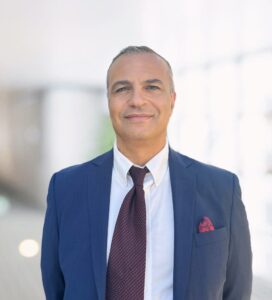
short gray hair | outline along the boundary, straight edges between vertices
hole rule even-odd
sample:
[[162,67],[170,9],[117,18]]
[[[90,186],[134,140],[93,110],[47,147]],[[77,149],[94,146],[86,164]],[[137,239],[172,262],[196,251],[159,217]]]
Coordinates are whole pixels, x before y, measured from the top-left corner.
[[170,64],[164,57],[160,55],[152,49],[146,46],[128,46],[120,51],[113,59],[107,71],[107,88],[108,90],[109,80],[109,72],[112,65],[120,56],[132,54],[137,54],[150,53],[156,55],[162,59],[166,64],[168,68],[169,74],[170,79],[171,89],[173,92],[175,90],[174,86],[173,75],[172,69]]

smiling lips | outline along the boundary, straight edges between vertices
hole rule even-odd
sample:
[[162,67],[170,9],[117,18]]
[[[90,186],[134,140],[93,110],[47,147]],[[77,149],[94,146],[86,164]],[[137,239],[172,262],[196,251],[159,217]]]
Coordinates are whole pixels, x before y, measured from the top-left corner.
[[147,120],[151,118],[153,116],[149,114],[129,114],[125,116],[125,118],[131,121],[137,121],[135,122],[139,121],[139,122]]

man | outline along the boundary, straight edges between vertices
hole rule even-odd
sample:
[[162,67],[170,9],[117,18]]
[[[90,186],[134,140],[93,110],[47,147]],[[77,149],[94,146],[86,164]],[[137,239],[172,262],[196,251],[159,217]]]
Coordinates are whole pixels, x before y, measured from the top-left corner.
[[252,278],[251,261],[251,250],[248,224],[237,177],[230,172],[201,163],[178,153],[169,147],[167,140],[167,125],[173,110],[176,98],[171,68],[166,60],[148,47],[127,47],[116,56],[109,68],[107,76],[108,102],[111,120],[116,134],[114,149],[89,162],[60,171],[52,177],[49,188],[47,209],[43,233],[41,265],[44,288],[47,300],[105,300],[246,300],[250,299]]

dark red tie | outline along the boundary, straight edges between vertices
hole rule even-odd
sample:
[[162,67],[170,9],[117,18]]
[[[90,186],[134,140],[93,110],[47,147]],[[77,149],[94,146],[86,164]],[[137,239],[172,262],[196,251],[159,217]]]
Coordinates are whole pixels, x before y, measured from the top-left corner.
[[144,300],[144,294],[145,273],[146,253],[146,211],[143,186],[144,177],[148,171],[147,167],[144,169],[132,166],[129,172],[133,180],[134,184],[133,188],[128,193],[124,199],[121,207],[119,213],[115,227],[111,247],[108,264],[107,275],[107,279],[106,300]]

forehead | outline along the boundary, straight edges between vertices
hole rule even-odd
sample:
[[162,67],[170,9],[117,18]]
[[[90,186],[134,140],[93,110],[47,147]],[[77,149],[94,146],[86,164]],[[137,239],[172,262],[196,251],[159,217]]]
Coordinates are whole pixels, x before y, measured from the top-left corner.
[[123,80],[127,80],[131,81],[136,80],[160,79],[161,81],[168,80],[169,76],[169,70],[167,65],[165,61],[155,54],[151,53],[139,53],[135,54],[126,54],[121,56],[114,61],[109,70],[108,77],[108,82],[110,86],[114,81]]

